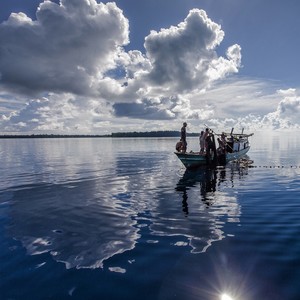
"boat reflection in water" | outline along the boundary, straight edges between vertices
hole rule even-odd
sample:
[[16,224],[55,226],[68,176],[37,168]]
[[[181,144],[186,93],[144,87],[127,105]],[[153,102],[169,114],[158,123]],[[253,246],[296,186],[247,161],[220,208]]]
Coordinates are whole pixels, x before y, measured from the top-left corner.
[[[241,210],[236,191],[233,189],[243,175],[247,175],[247,170],[242,168],[237,164],[231,164],[226,167],[218,168],[212,168],[202,167],[192,170],[187,169],[183,175],[179,180],[176,186],[175,190],[182,195],[182,210],[184,214],[190,221],[190,227],[194,223],[198,231],[193,231],[195,235],[192,240],[198,239],[205,240],[205,245],[202,244],[202,249],[196,246],[192,241],[193,253],[205,252],[212,242],[223,239],[225,235],[222,229],[225,223],[240,223],[239,218],[241,214]],[[210,231],[206,231],[204,235],[200,236],[204,226],[208,227]]]
[[196,169],[186,169],[185,172],[178,182],[176,187],[176,191],[182,192],[183,206],[183,211],[188,214],[188,192],[191,188],[195,188],[198,184],[199,186],[200,198],[207,206],[211,206],[217,199],[218,194],[222,188],[222,184],[226,187],[231,186],[233,189],[235,179],[240,178],[248,173],[246,168],[242,168],[237,164],[232,164],[228,167],[211,168],[203,166]]
[[[212,169],[204,167],[201,167],[195,170],[186,170],[183,176],[179,181],[176,187],[177,192],[182,192],[182,197],[183,211],[187,214],[189,213],[188,208],[188,191],[191,187],[195,187],[198,183],[200,186],[200,190],[201,200],[208,206],[212,205],[213,199],[213,194],[216,190],[216,186],[217,178],[218,173],[216,169]],[[225,174],[225,170],[222,170],[222,173]]]

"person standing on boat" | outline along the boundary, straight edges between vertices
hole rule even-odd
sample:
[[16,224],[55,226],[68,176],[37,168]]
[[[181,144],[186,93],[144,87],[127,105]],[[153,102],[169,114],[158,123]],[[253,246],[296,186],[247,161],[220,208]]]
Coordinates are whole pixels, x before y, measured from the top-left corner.
[[205,140],[206,144],[206,154],[209,158],[211,155],[211,151],[213,151],[214,147],[213,141],[212,140],[211,135],[209,132],[208,135],[207,135]]
[[204,142],[204,147],[206,153],[207,150],[207,145],[208,147],[207,142],[207,138],[209,135],[209,130],[207,127],[206,129],[202,137],[202,138]]
[[224,133],[221,134],[221,139],[218,138],[219,147],[222,151],[223,152],[227,151],[226,150],[226,137]]
[[224,145],[226,145],[226,136],[224,132],[222,132],[221,136],[221,140]]
[[225,147],[226,147],[222,140],[219,138],[217,138],[218,144],[219,142],[219,147],[217,149],[217,154],[219,158],[219,161],[220,159],[224,154],[225,156]]
[[180,139],[183,145],[182,146],[182,152],[185,153],[187,148],[186,134],[186,130],[187,124],[185,121],[183,124],[183,127],[181,129],[181,139]]
[[201,131],[199,138],[200,146],[200,153],[198,154],[202,155],[204,153],[205,143],[204,135],[204,131]]

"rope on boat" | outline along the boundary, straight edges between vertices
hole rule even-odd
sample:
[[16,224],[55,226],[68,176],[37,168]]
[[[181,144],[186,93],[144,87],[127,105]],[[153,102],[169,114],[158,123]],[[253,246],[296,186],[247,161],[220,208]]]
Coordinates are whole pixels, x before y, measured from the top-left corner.
[[239,164],[240,167],[245,168],[278,168],[276,169],[283,168],[300,168],[300,166],[291,165],[289,166],[280,165],[276,166],[260,165],[253,165],[254,161],[246,158],[242,158],[234,161],[232,162],[235,163]]

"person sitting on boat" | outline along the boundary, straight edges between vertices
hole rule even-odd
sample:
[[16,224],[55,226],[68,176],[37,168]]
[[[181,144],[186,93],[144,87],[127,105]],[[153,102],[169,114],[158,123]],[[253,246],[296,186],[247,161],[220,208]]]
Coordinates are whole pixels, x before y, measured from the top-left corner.
[[200,146],[200,153],[198,154],[202,155],[204,153],[205,143],[204,135],[204,131],[201,131],[199,138]]
[[181,152],[183,149],[183,144],[181,140],[180,141],[176,143],[176,150],[177,152]]
[[181,129],[181,139],[180,139],[183,145],[183,149],[182,152],[185,153],[187,148],[186,134],[186,130],[187,124],[185,121],[183,124],[183,127]]

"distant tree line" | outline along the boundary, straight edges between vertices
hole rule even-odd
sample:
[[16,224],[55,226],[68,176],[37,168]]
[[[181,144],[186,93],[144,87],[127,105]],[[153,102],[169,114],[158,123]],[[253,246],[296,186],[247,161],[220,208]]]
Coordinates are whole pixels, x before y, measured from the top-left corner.
[[94,138],[107,137],[111,137],[111,135],[78,135],[74,134],[70,135],[62,134],[33,134],[29,135],[17,134],[13,135],[10,134],[6,135],[0,135],[0,138],[4,139],[8,139],[13,138],[11,139],[22,138]]
[[[180,132],[178,131],[151,131],[147,132],[122,132],[112,133],[112,135],[111,135],[113,138],[118,137],[180,137]],[[187,133],[187,136],[198,136],[198,134],[194,133]]]
[[[118,132],[110,134],[104,135],[78,135],[74,134],[70,135],[64,134],[33,134],[29,135],[21,134],[14,134],[0,135],[0,139],[5,139],[28,138],[99,138],[110,137],[114,138],[137,137],[180,137],[180,132],[178,131],[155,131],[141,132],[137,132],[133,131],[135,132]],[[198,136],[198,134],[196,133],[187,133],[187,136]]]

